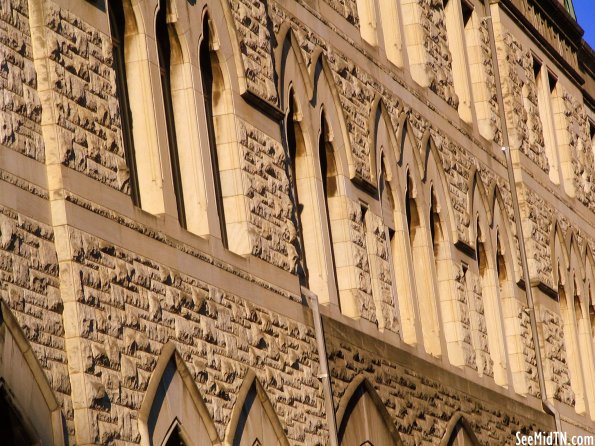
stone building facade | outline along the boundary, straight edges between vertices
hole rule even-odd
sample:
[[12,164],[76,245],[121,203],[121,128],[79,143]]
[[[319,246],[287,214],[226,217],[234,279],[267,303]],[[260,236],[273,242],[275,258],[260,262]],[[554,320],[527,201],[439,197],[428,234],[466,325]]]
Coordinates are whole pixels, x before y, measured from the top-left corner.
[[82,445],[473,445],[513,445],[516,433],[562,430],[570,434],[595,435],[595,58],[565,1],[547,0],[1,0],[0,17],[0,433],[11,444]]

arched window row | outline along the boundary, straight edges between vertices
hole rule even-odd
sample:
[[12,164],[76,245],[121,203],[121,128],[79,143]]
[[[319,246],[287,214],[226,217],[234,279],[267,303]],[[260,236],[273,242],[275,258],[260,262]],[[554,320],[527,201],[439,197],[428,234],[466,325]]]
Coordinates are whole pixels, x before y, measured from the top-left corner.
[[[263,444],[285,446],[289,444],[285,431],[264,389],[252,369],[248,371],[239,390],[224,436],[224,441],[220,440],[210,414],[185,364],[172,344],[167,343],[151,376],[147,393],[143,401],[139,416],[139,431],[141,435],[141,444],[152,445],[180,446],[232,444],[240,446],[253,446]],[[383,445],[403,446],[397,427],[382,400],[368,379],[360,375],[355,377],[346,389],[337,408],[336,417],[339,444],[344,446]],[[454,413],[444,432],[441,444],[451,446],[473,446],[479,443],[472,428],[461,413]]]
[[[452,73],[453,102],[461,120],[469,124],[476,123],[480,134],[491,142],[498,131],[493,121],[495,117],[488,99],[494,94],[490,76],[484,67],[492,61],[486,61],[481,49],[486,31],[485,22],[491,13],[485,10],[483,3],[472,0],[442,0],[442,8],[432,12],[443,16],[444,34],[450,55],[447,70]],[[425,68],[430,56],[424,45],[423,12],[417,0],[404,0],[388,2],[377,0],[356,0],[362,40],[367,44],[382,49],[388,61],[397,67],[409,71],[414,81],[425,88],[432,84],[432,79]],[[548,66],[536,55],[532,54],[534,82],[538,101],[538,116],[543,132],[543,144],[550,180],[556,185],[560,184],[570,197],[575,197],[575,173],[572,166],[572,149],[569,145],[566,133],[568,124],[564,115],[564,92],[553,69],[553,63]]]
[[[435,357],[447,355],[452,365],[472,367],[494,378],[496,382],[525,394],[528,386],[523,368],[521,330],[504,328],[518,324],[516,253],[504,209],[489,202],[481,188],[471,184],[469,201],[476,261],[466,263],[458,274],[459,255],[453,247],[457,237],[448,188],[435,147],[428,136],[422,142],[425,152],[420,154],[406,118],[402,117],[396,133],[384,107],[380,102],[374,146],[380,158],[376,159],[379,197],[354,205],[346,127],[333,81],[323,56],[319,57],[310,75],[298,50],[284,53],[280,76],[283,95],[285,141],[290,157],[291,194],[295,205],[294,217],[298,231],[298,273],[301,283],[316,293],[322,303],[337,303],[345,315],[372,319],[382,329],[399,330],[405,343],[418,346]],[[140,39],[152,35],[131,2],[110,2],[117,89],[122,113],[124,145],[131,172],[130,185],[134,202],[158,214],[165,211],[161,167],[161,157],[155,149],[165,134],[172,171],[172,189],[180,223],[199,235],[215,234],[232,251],[249,255],[244,245],[246,239],[237,228],[238,198],[244,193],[230,179],[237,175],[238,154],[237,139],[229,129],[235,129],[232,91],[222,40],[206,12],[200,12],[201,31],[186,25],[169,10],[168,0],[159,1],[153,32],[157,57],[155,77],[160,82],[151,82],[151,58],[140,50]],[[164,132],[151,134],[151,113],[147,113],[138,84],[161,89]],[[363,241],[355,248],[350,232],[356,222]],[[196,42],[198,59],[193,62],[188,57],[188,42]],[[386,242],[385,253],[372,248],[377,240]],[[198,84],[183,81],[194,76],[201,78]],[[297,73],[298,79],[292,79],[284,73]],[[593,319],[590,313],[584,313],[584,321]]]
[[[134,204],[151,213],[176,215],[181,226],[198,235],[212,235],[221,239],[224,246],[240,254],[246,254],[242,235],[229,238],[229,233],[238,234],[234,227],[239,207],[234,203],[239,193],[233,181],[237,168],[237,137],[232,130],[235,126],[231,93],[233,79],[228,74],[230,43],[223,48],[221,38],[228,43],[230,36],[219,36],[205,8],[189,8],[181,17],[171,0],[158,0],[153,11],[149,2],[134,2],[124,0],[108,2],[113,48],[113,63],[121,118],[123,146],[130,175],[130,193]],[[200,23],[198,28],[189,24]]]

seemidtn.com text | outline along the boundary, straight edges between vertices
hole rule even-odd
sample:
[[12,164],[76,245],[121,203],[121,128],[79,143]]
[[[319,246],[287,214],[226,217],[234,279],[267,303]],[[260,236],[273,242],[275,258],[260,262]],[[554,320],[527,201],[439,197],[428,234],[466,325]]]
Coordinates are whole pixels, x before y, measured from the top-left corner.
[[595,446],[595,436],[591,435],[571,435],[565,432],[541,432],[525,433],[517,432],[515,436],[516,440],[515,445],[530,446]]

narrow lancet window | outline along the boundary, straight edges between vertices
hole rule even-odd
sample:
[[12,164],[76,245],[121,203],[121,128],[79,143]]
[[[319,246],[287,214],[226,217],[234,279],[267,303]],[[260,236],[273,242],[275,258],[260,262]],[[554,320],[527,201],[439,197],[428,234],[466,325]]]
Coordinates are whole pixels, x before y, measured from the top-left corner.
[[115,72],[116,89],[116,93],[119,105],[121,120],[123,145],[126,162],[129,173],[129,184],[130,194],[134,205],[140,206],[140,197],[136,162],[132,129],[133,122],[130,108],[127,84],[125,64],[124,46],[125,38],[125,18],[122,1],[111,1],[109,4],[109,13],[112,42],[112,46],[113,68]]
[[172,176],[179,221],[182,226],[186,227],[183,193],[179,161],[173,106],[171,91],[171,53],[172,49],[170,41],[170,31],[166,19],[166,4],[165,0],[160,0],[156,23],[156,38],[158,51],[161,83],[165,111],[166,127],[172,170]]
[[212,38],[209,25],[209,18],[205,15],[203,26],[203,37],[199,49],[200,65],[202,80],[204,102],[209,143],[210,155],[213,175],[217,209],[222,242],[225,247],[228,248],[228,241],[222,191],[217,146],[217,139],[215,127],[214,111],[216,107],[216,101],[221,100],[221,95],[225,87],[223,84],[223,75],[219,65],[217,55],[211,49]]

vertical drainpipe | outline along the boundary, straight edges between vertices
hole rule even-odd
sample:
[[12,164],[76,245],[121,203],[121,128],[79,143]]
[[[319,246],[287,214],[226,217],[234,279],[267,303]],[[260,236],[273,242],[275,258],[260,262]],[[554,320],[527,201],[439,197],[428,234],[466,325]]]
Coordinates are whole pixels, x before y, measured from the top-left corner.
[[319,303],[318,298],[315,294],[303,287],[301,289],[302,294],[307,300],[312,313],[319,358],[320,369],[318,377],[322,380],[325,403],[327,423],[329,434],[330,446],[339,446],[338,439],[334,404],[326,348],[324,338],[324,333],[322,323],[322,318],[319,309]]
[[516,183],[509,143],[509,138],[505,113],[500,74],[497,55],[494,28],[491,13],[490,0],[484,0],[485,11],[486,15],[485,19],[489,21],[488,31],[490,43],[499,111],[502,130],[503,150],[506,156],[507,169],[512,198],[514,215],[522,266],[525,289],[533,339],[534,339],[538,378],[542,404],[545,412],[554,417],[557,432],[562,432],[561,422],[559,412],[552,403],[548,400],[542,362],[541,349],[536,317],[529,270],[528,265]]

